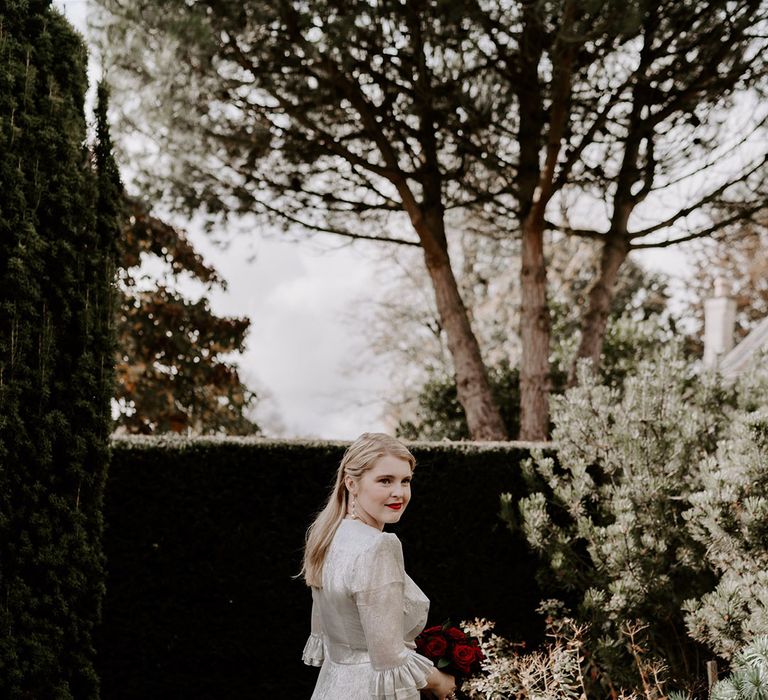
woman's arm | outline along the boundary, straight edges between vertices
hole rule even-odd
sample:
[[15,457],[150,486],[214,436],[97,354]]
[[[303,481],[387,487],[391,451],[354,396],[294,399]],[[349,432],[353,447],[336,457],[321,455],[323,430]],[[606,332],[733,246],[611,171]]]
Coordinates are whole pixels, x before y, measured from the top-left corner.
[[[358,592],[355,599],[373,668],[379,672],[401,666],[408,661],[414,652],[405,645],[403,637],[403,582],[392,582],[374,589]],[[420,656],[432,667],[432,662]]]
[[[355,598],[373,670],[368,696],[377,700],[418,700],[420,689],[428,688],[430,677],[435,669],[433,662],[405,645],[403,637],[403,583],[392,582],[378,588],[357,593]],[[441,699],[446,695],[438,694]]]
[[317,667],[321,666],[324,660],[323,634],[319,608],[316,598],[316,591],[313,587],[312,592],[313,602],[312,602],[311,625],[310,634],[305,645],[302,656],[303,662],[307,665]]
[[455,688],[453,677],[437,670],[432,662],[405,644],[403,628],[404,592],[405,577],[400,541],[393,535],[385,535],[358,563],[359,577],[352,588],[374,673],[370,689],[370,697],[379,700],[418,700],[420,689],[428,691],[441,700]]

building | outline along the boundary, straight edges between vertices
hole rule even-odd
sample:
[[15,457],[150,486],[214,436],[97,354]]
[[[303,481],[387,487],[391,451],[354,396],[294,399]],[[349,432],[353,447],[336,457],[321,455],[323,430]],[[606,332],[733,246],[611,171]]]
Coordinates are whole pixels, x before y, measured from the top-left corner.
[[705,301],[704,310],[705,322],[703,363],[705,367],[718,369],[725,379],[734,380],[746,369],[757,354],[768,347],[768,317],[757,326],[738,344],[734,346],[734,333],[736,313],[736,300],[731,297],[727,282],[721,278],[716,281],[714,297]]

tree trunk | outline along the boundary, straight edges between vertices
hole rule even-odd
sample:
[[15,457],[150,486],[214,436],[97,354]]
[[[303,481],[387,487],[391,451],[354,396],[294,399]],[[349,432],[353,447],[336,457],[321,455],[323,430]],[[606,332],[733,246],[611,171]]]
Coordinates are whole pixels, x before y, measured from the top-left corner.
[[588,309],[582,320],[580,344],[569,374],[569,387],[577,383],[577,367],[580,359],[590,359],[594,372],[599,368],[607,323],[619,270],[629,252],[628,244],[623,237],[615,235],[609,237],[602,249],[600,272],[589,293]]
[[442,212],[438,210],[426,213],[414,222],[423,244],[426,264],[436,296],[436,302],[442,325],[446,333],[448,345],[454,364],[458,399],[464,409],[470,434],[474,441],[508,440],[508,435],[496,403],[493,397],[478,343],[473,331],[451,267],[446,244]]
[[543,249],[543,218],[534,215],[527,218],[523,226],[521,284],[522,302],[520,328],[522,351],[520,367],[520,439],[534,441],[547,440],[549,427],[549,384],[550,320],[546,294],[546,270]]

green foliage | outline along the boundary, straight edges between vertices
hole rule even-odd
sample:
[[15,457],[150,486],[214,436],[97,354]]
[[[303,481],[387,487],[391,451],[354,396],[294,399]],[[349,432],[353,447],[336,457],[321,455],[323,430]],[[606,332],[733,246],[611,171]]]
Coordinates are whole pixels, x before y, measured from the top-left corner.
[[[226,286],[214,269],[205,264],[184,233],[154,217],[140,201],[128,199],[128,218],[125,226],[120,261],[122,290],[117,325],[119,348],[116,360],[117,379],[116,396],[119,408],[118,429],[130,433],[146,434],[168,432],[203,434],[254,434],[260,429],[247,415],[256,402],[256,395],[244,385],[235,364],[229,360],[232,354],[243,351],[250,322],[247,318],[220,317],[213,313],[205,293],[195,302],[178,292],[175,283],[184,275],[204,285],[206,294],[216,285]],[[171,282],[147,288],[137,278],[137,271],[146,255],[161,260],[170,272]]]
[[733,659],[731,676],[716,683],[710,696],[711,700],[768,700],[768,635],[757,636],[750,644],[740,650]]
[[[671,676],[685,686],[702,673],[699,653],[705,647],[728,660],[755,635],[768,635],[768,477],[764,466],[768,463],[768,372],[765,355],[733,386],[724,386],[714,374],[695,375],[678,350],[665,350],[656,361],[641,363],[619,389],[602,384],[586,370],[581,374],[582,385],[553,400],[557,459],[536,455],[526,468],[537,491],[519,502],[520,528],[547,565],[540,575],[545,579],[554,578],[576,605],[576,619],[589,625],[587,640],[598,675],[605,683],[638,688],[637,668],[621,639],[627,622],[637,620],[647,627],[648,650],[669,665]],[[759,672],[750,667],[735,684],[723,685],[721,697],[744,690]],[[513,511],[511,496],[502,499],[504,517],[515,527],[518,517]]]
[[[465,413],[459,401],[454,377],[435,374],[423,385],[418,397],[418,412],[416,420],[402,421],[396,426],[396,434],[406,439],[431,440],[470,440],[470,435]],[[508,435],[516,435],[519,431],[519,374],[517,368],[510,368],[508,361],[490,369],[489,378],[493,395],[500,409]],[[561,386],[564,379],[560,377]]]
[[118,176],[112,158],[103,93],[97,117],[97,140],[93,156],[84,145],[86,130],[83,105],[86,82],[86,52],[80,38],[48,2],[11,2],[0,5],[0,314],[0,620],[0,697],[91,700],[99,696],[99,681],[94,669],[94,630],[99,621],[104,582],[101,511],[108,459],[113,372],[115,295],[114,284]]
[[644,361],[625,383],[622,391],[601,385],[583,365],[580,386],[553,400],[554,440],[558,447],[557,460],[537,454],[528,467],[530,479],[540,482],[540,491],[520,501],[522,527],[530,544],[546,562],[548,571],[577,603],[576,619],[590,624],[589,641],[596,662],[612,682],[629,687],[637,686],[636,674],[626,648],[619,643],[621,625],[635,619],[647,625],[648,642],[656,654],[667,662],[674,677],[684,677],[695,645],[685,638],[682,605],[686,599],[701,596],[712,581],[705,563],[706,544],[692,539],[685,528],[688,498],[702,486],[696,465],[714,451],[728,421],[722,408],[734,399],[708,377],[697,378],[676,350],[667,349],[654,361]]

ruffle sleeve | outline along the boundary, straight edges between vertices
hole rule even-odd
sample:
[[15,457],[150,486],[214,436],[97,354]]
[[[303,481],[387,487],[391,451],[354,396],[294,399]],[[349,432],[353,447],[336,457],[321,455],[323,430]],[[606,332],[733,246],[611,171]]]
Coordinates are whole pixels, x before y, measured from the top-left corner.
[[319,612],[319,606],[316,599],[317,593],[316,589],[312,587],[312,594],[313,598],[311,620],[311,631],[304,648],[302,655],[302,660],[306,665],[318,667],[322,665],[324,658],[324,647],[322,625],[321,618]]
[[308,638],[303,651],[302,658],[303,662],[307,665],[317,667],[321,667],[324,659],[323,639],[321,634],[311,633]]
[[419,700],[419,689],[427,685],[427,677],[435,666],[432,662],[406,646],[404,639],[404,590],[405,576],[401,544],[395,534],[384,533],[373,546],[359,556],[353,574],[352,589],[365,636],[373,670],[369,687],[370,700]]
[[389,669],[375,671],[370,686],[370,693],[372,700],[418,700],[420,696],[419,689],[427,686],[427,678],[435,666],[432,661],[414,651],[409,651],[407,660],[399,666]]

